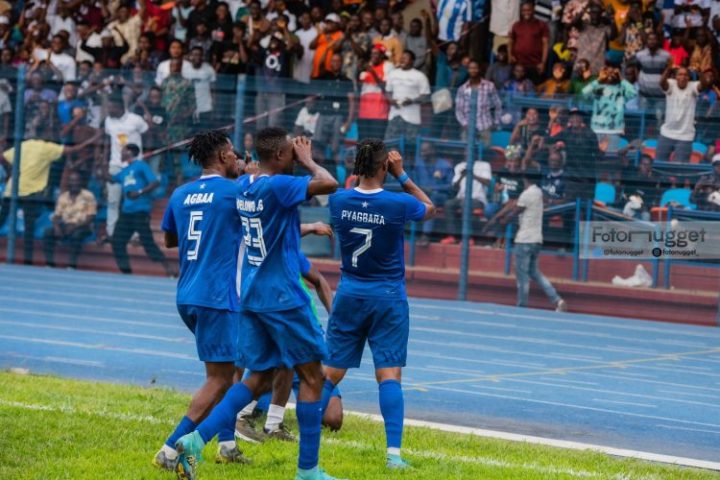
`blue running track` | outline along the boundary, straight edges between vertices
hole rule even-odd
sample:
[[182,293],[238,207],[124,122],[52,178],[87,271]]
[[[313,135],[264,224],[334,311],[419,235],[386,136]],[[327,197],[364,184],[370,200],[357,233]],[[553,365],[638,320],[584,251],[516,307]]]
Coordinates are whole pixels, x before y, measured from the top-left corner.
[[[720,462],[720,329],[525,309],[494,305],[415,299],[411,301],[412,324],[408,367],[405,371],[407,417],[412,418]],[[0,368],[23,367],[35,372],[71,377],[140,385],[166,385],[191,392],[203,382],[204,369],[196,357],[193,338],[174,311],[174,281],[168,279],[2,265],[0,269]],[[349,373],[342,386],[346,408],[377,414],[377,389],[368,351],[361,369]]]

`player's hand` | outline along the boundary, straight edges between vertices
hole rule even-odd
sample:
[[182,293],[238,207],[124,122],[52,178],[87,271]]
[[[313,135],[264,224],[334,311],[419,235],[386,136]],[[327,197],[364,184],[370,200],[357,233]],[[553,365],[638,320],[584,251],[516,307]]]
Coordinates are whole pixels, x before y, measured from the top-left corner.
[[388,169],[391,174],[396,178],[402,175],[403,171],[403,160],[401,155],[397,150],[393,150],[388,153]]
[[304,136],[298,136],[293,139],[293,144],[294,152],[296,156],[297,160],[300,164],[305,165],[311,164],[314,162],[312,158],[312,144],[311,140]]
[[334,234],[332,227],[330,225],[320,222],[316,222],[311,225],[313,229],[313,234],[320,236],[326,236],[332,238]]
[[128,198],[131,199],[135,199],[139,198],[141,194],[140,191],[131,191],[127,193]]

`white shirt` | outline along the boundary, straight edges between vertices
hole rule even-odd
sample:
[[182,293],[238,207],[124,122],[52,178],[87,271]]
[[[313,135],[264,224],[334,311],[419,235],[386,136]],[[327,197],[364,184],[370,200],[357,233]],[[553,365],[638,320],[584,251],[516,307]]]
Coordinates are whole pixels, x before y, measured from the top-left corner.
[[[12,112],[12,107],[10,99],[8,95],[4,90],[0,90],[0,114],[6,114]],[[6,132],[6,134],[8,133],[10,132]]]
[[50,61],[62,74],[64,82],[73,81],[76,79],[76,61],[69,55],[65,53],[58,54],[52,53],[50,57]]
[[[160,63],[157,68],[156,73],[155,82],[157,86],[161,86],[163,81],[170,75],[170,64],[171,60],[169,59]],[[192,69],[192,65],[188,60],[183,60],[181,70],[181,74],[183,77],[188,78],[187,75],[190,69]]]
[[[94,57],[90,54],[80,48],[81,41],[78,37],[75,58],[78,63],[85,61],[94,62]],[[92,32],[86,41],[86,46],[92,48],[98,48],[102,47],[102,37],[98,33]]]
[[[286,9],[282,14],[288,17],[288,21],[287,28],[291,32],[296,30],[297,26],[296,23],[296,16],[288,11]],[[266,17],[269,21],[271,21],[279,16],[279,12],[274,11],[267,14]]]
[[136,144],[142,152],[142,134],[148,130],[148,125],[142,117],[136,114],[126,111],[122,117],[118,118],[107,117],[105,120],[105,132],[110,138],[111,143],[110,166],[118,167],[122,166],[121,155],[121,151],[124,146],[128,144]]
[[47,21],[50,27],[50,31],[51,35],[55,35],[64,30],[69,33],[69,37],[68,42],[70,46],[74,48],[77,44],[78,39],[75,22],[71,16],[64,19],[57,15],[48,16]]
[[666,110],[665,121],[660,130],[661,135],[672,140],[692,142],[695,138],[695,113],[697,101],[699,82],[689,82],[685,89],[680,89],[675,79],[668,80],[669,87],[666,93]]
[[316,128],[317,121],[319,117],[319,113],[310,114],[305,106],[299,112],[295,122],[295,126],[299,127],[312,135],[314,135]]
[[503,36],[508,36],[512,25],[519,19],[520,1],[496,0],[492,0],[491,9],[492,9],[492,13],[490,17],[490,31],[496,35]]
[[[443,41],[459,41],[462,31],[463,24],[472,20],[472,5],[470,0],[440,0],[437,11],[438,31],[438,38]],[[493,16],[495,12],[493,9]]]
[[543,214],[543,195],[542,191],[537,185],[533,184],[522,192],[518,199],[517,205],[525,208],[519,216],[519,227],[515,239],[515,243],[526,244],[535,244],[543,242],[542,226]]
[[[421,96],[431,94],[428,80],[425,74],[416,69],[412,68],[408,70],[396,69],[389,73],[386,82],[386,92],[391,93],[394,101],[402,101],[408,99],[415,101]],[[419,103],[413,103],[400,107],[393,105],[390,110],[389,116],[389,120],[399,116],[407,122],[416,125],[421,125],[421,107]]]
[[[476,160],[473,165],[474,176],[480,178],[490,181],[492,173],[490,164],[487,162]],[[472,190],[472,199],[481,202],[487,206],[486,186],[481,182],[474,178],[473,177]],[[463,172],[467,169],[467,162],[462,162],[454,167],[454,175],[452,183],[454,184],[460,180]],[[459,185],[459,190],[456,198],[461,199],[465,199],[466,178],[462,178]]]
[[314,52],[310,49],[310,44],[318,35],[318,30],[311,26],[308,30],[299,29],[294,32],[303,48],[303,57],[295,62],[293,73],[293,77],[296,81],[307,84],[310,83],[310,79],[313,67],[313,56]]
[[141,33],[142,21],[140,15],[136,15],[129,18],[126,22],[122,23],[116,20],[107,25],[107,29],[112,33],[114,39],[115,45],[123,45],[122,38],[115,30],[117,28],[125,38],[130,49],[121,57],[121,63],[125,63],[135,55]]
[[187,79],[192,81],[194,86],[196,101],[196,114],[211,112],[213,109],[213,102],[211,92],[211,83],[216,81],[216,73],[210,64],[204,62],[198,70],[191,66],[187,71],[183,68],[182,76]]

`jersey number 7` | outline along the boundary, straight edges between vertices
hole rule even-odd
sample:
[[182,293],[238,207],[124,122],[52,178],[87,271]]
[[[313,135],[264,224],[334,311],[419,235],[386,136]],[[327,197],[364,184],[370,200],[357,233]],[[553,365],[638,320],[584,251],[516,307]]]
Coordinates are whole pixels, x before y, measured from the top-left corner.
[[352,266],[357,269],[358,263],[358,257],[365,252],[370,249],[372,243],[372,239],[373,233],[371,229],[359,228],[352,228],[349,232],[359,234],[365,236],[365,243],[352,252]]

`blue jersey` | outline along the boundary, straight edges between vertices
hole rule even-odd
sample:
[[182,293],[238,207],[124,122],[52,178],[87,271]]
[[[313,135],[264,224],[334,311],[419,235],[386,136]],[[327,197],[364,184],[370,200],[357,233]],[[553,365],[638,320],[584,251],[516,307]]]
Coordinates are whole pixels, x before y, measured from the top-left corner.
[[158,179],[148,164],[141,160],[135,160],[115,175],[113,177],[113,181],[122,184],[123,197],[122,208],[122,212],[127,213],[150,213],[152,206],[152,193],[146,193],[137,198],[132,199],[127,196],[129,192],[141,190]]
[[222,310],[240,311],[236,286],[238,267],[238,255],[241,238],[241,220],[236,208],[236,203],[239,191],[237,183],[219,176],[207,176],[186,184],[176,189],[171,197],[162,222],[163,230],[177,235],[179,242],[180,275],[177,288],[177,304],[182,305],[193,305]]
[[239,179],[240,192],[237,207],[242,219],[245,250],[242,269],[241,307],[254,312],[273,312],[294,309],[309,303],[300,283],[300,220],[298,206],[307,199],[307,193],[310,177],[296,177],[284,175],[264,176],[259,177],[246,175]]
[[403,193],[394,193],[383,190],[372,192],[365,192],[354,189],[337,192],[331,196],[329,201],[332,224],[340,244],[342,258],[341,277],[338,293],[352,296],[406,298],[404,254],[404,228],[407,221],[420,221],[426,213],[426,206],[410,195]]

